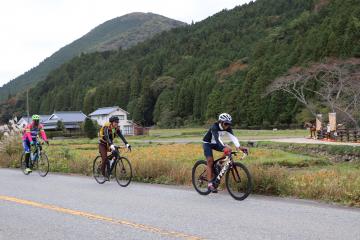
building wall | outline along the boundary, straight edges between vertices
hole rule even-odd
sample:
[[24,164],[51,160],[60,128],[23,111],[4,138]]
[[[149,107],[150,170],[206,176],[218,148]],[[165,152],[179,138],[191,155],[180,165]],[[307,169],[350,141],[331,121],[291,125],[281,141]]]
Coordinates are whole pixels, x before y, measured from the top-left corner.
[[91,119],[96,121],[100,126],[102,126],[108,121],[109,117],[106,115],[95,115],[97,116],[92,116],[90,117]]
[[125,111],[117,110],[107,115],[103,115],[91,116],[91,119],[97,121],[97,123],[101,126],[102,126],[107,122],[108,122],[110,117],[113,116],[118,116],[120,120],[119,121],[120,128],[125,135],[132,135],[134,134],[133,125],[128,122],[128,119],[127,114]]
[[21,120],[17,123],[19,127],[20,125],[22,128],[23,124],[27,125],[29,123],[27,121],[22,118],[23,119],[19,119]]

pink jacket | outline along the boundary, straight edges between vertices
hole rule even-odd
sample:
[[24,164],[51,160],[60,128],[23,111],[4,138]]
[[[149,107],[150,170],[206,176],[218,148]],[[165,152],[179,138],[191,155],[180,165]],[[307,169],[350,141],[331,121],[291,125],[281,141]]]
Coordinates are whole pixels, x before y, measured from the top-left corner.
[[23,135],[22,139],[24,140],[28,139],[31,142],[36,140],[36,138],[39,134],[40,132],[41,138],[45,141],[47,141],[47,137],[42,124],[39,124],[36,128],[33,123],[31,123],[27,125],[25,129],[25,133]]

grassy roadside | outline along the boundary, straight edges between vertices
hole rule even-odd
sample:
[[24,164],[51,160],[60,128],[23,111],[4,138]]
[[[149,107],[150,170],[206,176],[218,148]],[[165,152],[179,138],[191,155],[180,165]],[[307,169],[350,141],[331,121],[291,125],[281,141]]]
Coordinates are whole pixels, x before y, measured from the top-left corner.
[[[335,202],[347,205],[360,207],[360,164],[356,162],[344,162],[338,163],[330,160],[326,155],[302,153],[298,151],[293,152],[289,149],[281,149],[276,146],[262,146],[250,149],[250,155],[244,162],[249,168],[253,176],[255,185],[254,192],[267,195],[286,196]],[[135,181],[152,183],[191,185],[191,169],[195,161],[203,158],[203,152],[200,144],[138,144],[134,143],[133,152],[124,154],[131,160],[134,169]],[[91,176],[92,170],[92,162],[97,154],[96,140],[78,139],[75,140],[54,140],[50,146],[45,148],[50,160],[50,171],[54,172],[77,173]],[[22,151],[21,146],[18,142],[9,143],[8,151],[3,153],[0,157],[0,166],[7,167],[18,167],[19,157]],[[215,156],[220,156],[218,152]]]
[[307,154],[313,156],[318,156],[320,155],[326,157],[334,162],[347,162],[345,161],[354,162],[360,162],[360,146],[335,145],[315,144],[299,144],[275,142],[265,141],[260,141],[256,143],[256,146],[261,148],[276,149],[280,149],[286,151],[303,154]]
[[[137,136],[129,137],[129,139],[156,140],[154,139],[190,139],[188,138],[200,140],[207,130],[206,128],[185,128],[183,129],[151,129],[148,136]],[[255,140],[258,139],[281,138],[290,137],[303,137],[308,135],[308,130],[300,130],[296,129],[292,130],[280,130],[276,131],[270,130],[244,130],[234,129],[234,134],[241,139],[248,139],[250,138]]]

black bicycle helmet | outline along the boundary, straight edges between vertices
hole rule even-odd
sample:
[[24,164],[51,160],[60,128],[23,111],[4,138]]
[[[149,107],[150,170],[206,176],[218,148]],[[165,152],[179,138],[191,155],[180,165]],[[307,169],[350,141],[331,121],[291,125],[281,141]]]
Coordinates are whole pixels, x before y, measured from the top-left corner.
[[111,116],[109,120],[109,122],[115,122],[119,123],[119,118],[116,116]]

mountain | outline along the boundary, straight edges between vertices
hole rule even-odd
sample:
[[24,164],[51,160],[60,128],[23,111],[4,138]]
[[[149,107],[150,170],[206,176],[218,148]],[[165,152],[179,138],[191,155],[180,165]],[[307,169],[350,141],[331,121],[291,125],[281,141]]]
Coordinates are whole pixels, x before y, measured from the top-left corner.
[[136,12],[112,19],[98,26],[85,35],[59,50],[39,64],[37,67],[33,68],[22,75],[11,81],[0,88],[0,102],[8,97],[9,93],[13,95],[35,84],[35,83],[45,79],[49,72],[57,68],[72,58],[81,54],[99,51],[99,52],[120,49],[118,48],[126,49],[146,40],[163,31],[167,31],[174,28],[186,25],[185,23],[170,19],[163,16],[151,13],[144,13]]
[[[133,119],[146,125],[156,124],[161,127],[171,127],[205,123],[214,120],[219,112],[230,112],[237,126],[244,127],[288,126],[298,123],[298,116],[302,114],[303,108],[296,100],[281,92],[264,97],[265,90],[277,77],[282,75],[294,66],[305,66],[310,63],[321,61],[327,57],[347,58],[352,57],[360,57],[360,2],[356,0],[258,0],[229,10],[224,10],[198,23],[164,32],[130,49],[117,51],[85,54],[75,58],[50,73],[46,79],[29,92],[31,112],[45,114],[57,110],[81,110],[88,113],[99,107],[118,105],[131,113]],[[2,108],[2,116],[21,113],[24,109],[24,98],[12,98]]]

